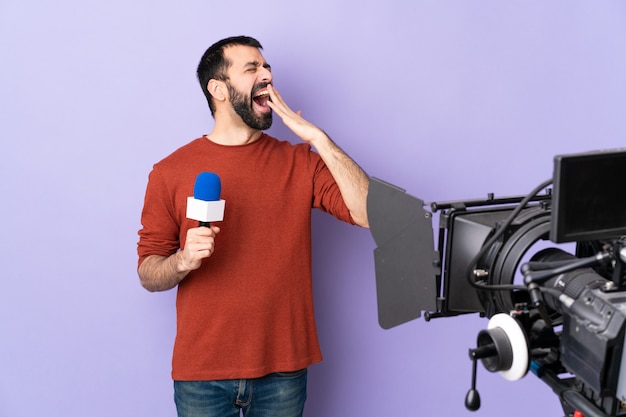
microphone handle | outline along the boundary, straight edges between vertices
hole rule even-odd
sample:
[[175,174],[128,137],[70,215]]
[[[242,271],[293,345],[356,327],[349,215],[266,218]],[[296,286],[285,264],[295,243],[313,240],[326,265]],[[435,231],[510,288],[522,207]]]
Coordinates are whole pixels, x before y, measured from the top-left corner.
[[199,221],[199,227],[210,227],[210,222]]

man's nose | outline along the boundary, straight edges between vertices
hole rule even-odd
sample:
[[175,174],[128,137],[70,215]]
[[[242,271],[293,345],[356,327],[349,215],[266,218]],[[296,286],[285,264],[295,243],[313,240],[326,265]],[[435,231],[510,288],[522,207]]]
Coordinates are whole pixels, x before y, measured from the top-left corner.
[[260,71],[260,77],[261,81],[266,82],[271,82],[272,80],[272,74],[270,70],[266,68],[262,68]]

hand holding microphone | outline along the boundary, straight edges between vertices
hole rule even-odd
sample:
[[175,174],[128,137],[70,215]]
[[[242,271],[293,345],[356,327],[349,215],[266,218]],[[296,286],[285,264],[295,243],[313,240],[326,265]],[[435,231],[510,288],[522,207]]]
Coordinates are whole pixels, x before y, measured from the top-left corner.
[[204,226],[188,229],[185,241],[184,249],[179,252],[179,269],[185,271],[189,271],[197,269],[201,266],[202,260],[211,256],[215,247],[215,236],[220,231],[219,227],[213,225],[209,227]]
[[187,206],[186,217],[198,221],[199,227],[188,229],[183,251],[181,251],[180,255],[181,268],[188,270],[194,270],[200,267],[203,259],[210,257],[214,250],[215,240],[215,235],[221,231],[219,227],[210,224],[210,222],[219,221],[223,220],[225,201],[220,199],[221,189],[220,177],[213,173],[207,172],[202,172],[197,176],[194,188],[194,197],[188,197]]

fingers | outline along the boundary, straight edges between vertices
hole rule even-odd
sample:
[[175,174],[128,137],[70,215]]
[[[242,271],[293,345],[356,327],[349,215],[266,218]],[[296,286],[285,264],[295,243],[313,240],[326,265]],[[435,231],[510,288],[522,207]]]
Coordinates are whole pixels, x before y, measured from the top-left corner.
[[214,240],[217,233],[219,233],[219,227],[213,225],[210,227],[200,227],[188,229],[186,238],[185,247],[186,249],[188,246],[195,251],[201,251],[210,250],[211,253],[214,245]]
[[203,259],[210,257],[214,251],[215,245],[215,235],[221,231],[219,227],[211,225],[210,227],[204,227],[192,228],[187,231],[184,248],[182,252],[183,261],[187,269],[192,270],[199,268]]
[[270,83],[267,87],[270,96],[270,100],[268,103],[269,106],[282,117],[286,116],[289,112],[294,113],[286,104],[277,90]]
[[301,111],[295,112],[289,108],[282,98],[277,90],[271,85],[267,85],[271,100],[268,104],[282,120],[285,125],[303,140],[306,142],[311,142],[313,138],[320,134],[321,130],[316,126],[304,119]]
[[273,86],[274,85],[268,84],[268,89],[270,96],[270,100],[268,104],[283,120],[290,119],[294,122],[305,124],[309,123],[301,117],[302,111],[294,112],[285,102],[280,94]]

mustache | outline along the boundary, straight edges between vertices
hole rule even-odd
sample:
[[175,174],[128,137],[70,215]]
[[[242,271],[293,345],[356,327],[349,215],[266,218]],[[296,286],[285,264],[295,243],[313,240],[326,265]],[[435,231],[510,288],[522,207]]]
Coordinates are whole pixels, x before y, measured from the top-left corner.
[[256,84],[255,84],[252,90],[252,96],[259,90],[266,88],[266,87],[272,83],[268,82],[261,82]]

